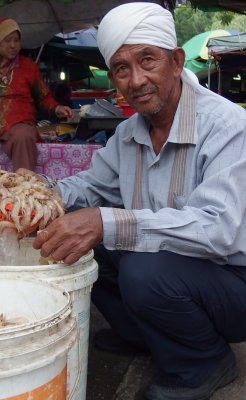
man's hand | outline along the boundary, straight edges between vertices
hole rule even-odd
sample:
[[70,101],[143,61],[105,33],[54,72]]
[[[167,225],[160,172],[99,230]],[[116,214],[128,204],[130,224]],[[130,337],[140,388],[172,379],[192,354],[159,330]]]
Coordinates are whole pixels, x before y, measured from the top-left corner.
[[86,208],[66,214],[62,217],[58,218],[52,222],[43,230],[38,233],[34,241],[33,246],[36,249],[40,249],[41,256],[45,257],[49,257],[56,261],[63,261],[67,264],[71,264],[77,261],[80,257],[84,255],[101,241],[103,237],[103,226],[99,208]]
[[16,173],[23,176],[35,176],[37,180],[42,182],[44,183],[46,182],[45,178],[38,174],[33,171],[23,168],[20,168],[15,171],[15,173]]

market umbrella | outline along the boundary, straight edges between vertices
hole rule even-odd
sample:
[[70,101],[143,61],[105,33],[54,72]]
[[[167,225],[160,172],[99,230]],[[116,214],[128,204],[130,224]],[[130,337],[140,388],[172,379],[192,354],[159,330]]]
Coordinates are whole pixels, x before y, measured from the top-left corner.
[[240,32],[225,30],[218,29],[218,30],[209,31],[198,34],[193,37],[186,42],[182,47],[185,52],[185,67],[191,70],[198,75],[198,76],[202,74],[206,74],[208,69],[207,63],[208,57],[208,49],[207,44],[210,39],[218,37],[229,36]]
[[[77,29],[81,29],[98,24],[103,16],[112,8],[128,1],[114,0],[62,0],[0,0],[0,15],[13,18],[19,23],[22,33],[22,38],[23,48],[32,49],[39,47],[50,39],[56,34],[62,32],[71,32]],[[155,3],[162,4],[162,0],[156,0]]]

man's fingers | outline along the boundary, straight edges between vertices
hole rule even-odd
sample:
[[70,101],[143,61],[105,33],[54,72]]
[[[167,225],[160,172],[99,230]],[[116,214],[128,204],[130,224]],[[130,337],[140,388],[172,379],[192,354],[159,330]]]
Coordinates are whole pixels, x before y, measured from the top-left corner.
[[49,234],[47,230],[40,230],[42,231],[38,231],[37,234],[36,238],[34,240],[33,245],[34,249],[40,249],[43,243],[45,243],[49,238]]
[[43,257],[49,257],[53,260],[57,262],[62,261],[67,264],[72,264],[80,259],[80,257],[86,253],[86,252],[71,249],[71,247],[68,247],[60,246],[57,248],[50,251],[51,250],[46,251],[45,247],[45,243],[44,245],[41,249],[41,252],[40,252]]

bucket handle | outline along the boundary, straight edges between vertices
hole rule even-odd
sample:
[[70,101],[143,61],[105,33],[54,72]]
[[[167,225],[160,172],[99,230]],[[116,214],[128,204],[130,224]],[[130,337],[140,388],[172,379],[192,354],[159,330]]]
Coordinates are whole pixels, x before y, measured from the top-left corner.
[[78,321],[76,325],[77,327],[77,335],[78,341],[77,339],[78,345],[77,343],[78,351],[78,364],[79,366],[77,376],[74,384],[73,389],[72,389],[70,394],[68,400],[73,400],[74,394],[79,382],[81,371],[81,365],[80,361],[81,353],[80,336],[80,328],[78,323]]

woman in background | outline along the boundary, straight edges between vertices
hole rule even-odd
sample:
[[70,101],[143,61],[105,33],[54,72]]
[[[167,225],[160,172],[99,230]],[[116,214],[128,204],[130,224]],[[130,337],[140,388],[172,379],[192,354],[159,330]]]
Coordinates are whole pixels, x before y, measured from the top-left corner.
[[13,162],[14,171],[20,168],[27,168],[34,171],[36,165],[37,153],[36,142],[40,140],[36,125],[37,111],[41,110],[47,114],[47,118],[54,116],[61,118],[72,118],[73,112],[71,108],[60,104],[54,98],[51,92],[44,82],[40,71],[37,64],[30,59],[19,54],[21,49],[21,32],[17,23],[12,19],[4,17],[0,17],[0,142],[3,150]]

